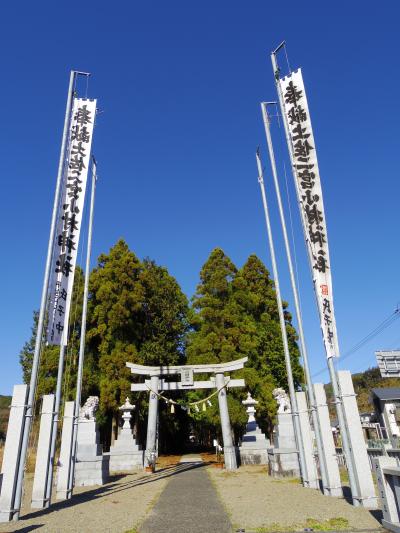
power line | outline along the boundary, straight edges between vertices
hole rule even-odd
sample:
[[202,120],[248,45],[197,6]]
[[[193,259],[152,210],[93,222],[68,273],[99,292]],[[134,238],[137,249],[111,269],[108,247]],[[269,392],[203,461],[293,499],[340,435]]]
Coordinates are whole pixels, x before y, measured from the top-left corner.
[[[339,363],[353,355],[355,353],[366,344],[382,332],[400,317],[400,307],[397,307],[391,314],[359,341],[351,348],[341,357],[339,359]],[[312,375],[313,378],[319,376],[327,370],[325,368]]]

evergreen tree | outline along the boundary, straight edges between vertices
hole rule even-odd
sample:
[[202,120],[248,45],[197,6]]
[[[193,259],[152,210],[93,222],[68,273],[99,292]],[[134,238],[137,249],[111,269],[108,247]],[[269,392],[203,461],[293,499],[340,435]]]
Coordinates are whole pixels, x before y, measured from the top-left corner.
[[[241,278],[245,282],[242,291],[244,295],[241,301],[245,311],[254,321],[257,331],[257,351],[250,354],[249,366],[264,374],[272,375],[277,386],[287,389],[287,380],[286,367],[283,352],[283,348],[276,295],[274,284],[264,264],[256,255],[251,255],[237,275],[237,279]],[[299,360],[300,355],[297,343],[297,334],[291,322],[291,315],[287,310],[288,302],[282,302],[284,310],[285,322],[292,368],[295,384],[298,388],[303,381],[303,372]]]
[[[248,360],[243,371],[238,372],[238,376],[244,376],[247,387],[258,400],[258,416],[263,428],[270,432],[276,411],[276,404],[271,392],[277,385],[287,389],[287,379],[277,304],[273,281],[270,279],[268,271],[257,256],[251,255],[239,271],[222,250],[217,248],[213,251],[200,272],[200,282],[193,300],[193,307],[197,311],[194,331],[189,334],[187,351],[189,363],[225,362],[247,356]],[[294,377],[298,386],[302,381],[302,371],[299,361],[299,351],[296,343],[297,337],[284,302],[286,324]],[[240,401],[245,398],[242,390],[232,389],[228,394],[231,422],[238,433],[245,420],[244,409]],[[209,412],[195,415],[196,419],[216,425],[218,412],[215,408]],[[196,398],[202,397],[199,393],[191,393],[191,397]]]
[[138,350],[141,359],[148,365],[175,365],[184,363],[186,334],[190,328],[190,315],[187,298],[183,293],[177,282],[168,272],[166,268],[159,266],[153,261],[149,259],[145,259],[142,264],[142,269],[139,275],[139,282],[143,290],[143,299],[141,312]]
[[[220,363],[227,362],[247,356],[250,350],[254,348],[254,325],[242,311],[241,303],[235,298],[235,288],[233,282],[237,273],[237,268],[220,248],[216,248],[211,253],[200,273],[200,282],[193,300],[193,307],[198,312],[194,322],[195,330],[189,334],[187,350],[188,362],[192,364]],[[242,427],[246,420],[246,415],[240,403],[243,394],[239,391],[231,389],[228,396],[230,416],[232,425],[237,432]],[[210,423],[216,422],[217,412],[217,399],[214,400],[215,408],[195,415],[195,419],[206,420]],[[197,399],[206,395],[195,391],[188,396],[192,399]],[[219,433],[219,423],[215,428]]]
[[[259,402],[257,409],[260,424],[269,434],[272,428],[276,411],[276,402],[272,395],[273,389],[278,386],[288,390],[286,368],[284,356],[276,294],[273,282],[266,267],[256,255],[251,255],[237,275],[235,283],[241,287],[237,295],[241,302],[246,313],[251,317],[255,324],[257,341],[255,350],[249,352],[249,361],[244,371],[245,379],[249,389]],[[291,323],[291,316],[287,309],[288,304],[283,302],[285,321],[294,380],[296,386],[300,386],[303,381],[303,375],[302,368],[299,362],[299,352],[297,344],[297,334]]]
[[[69,324],[69,333],[68,346],[65,353],[65,357],[63,381],[63,390],[65,394],[65,399],[69,400],[74,397],[74,385],[76,378],[77,355],[79,351],[79,343],[83,298],[83,294],[84,276],[81,268],[77,265],[75,273],[73,290],[71,302],[71,308]],[[57,378],[60,348],[59,346],[46,346],[43,341],[37,384],[37,397],[55,392]],[[19,358],[22,369],[24,383],[29,384],[31,375],[32,365],[35,346],[39,312],[34,310],[33,317],[33,324],[31,328],[31,337],[24,345],[19,355]]]
[[90,352],[94,354],[94,363],[98,370],[98,383],[100,399],[100,409],[103,415],[115,413],[130,391],[130,370],[125,366],[126,361],[141,362],[138,358],[136,346],[139,338],[137,319],[140,312],[143,299],[143,292],[142,287],[138,282],[141,266],[140,262],[124,241],[120,240],[111,249],[108,255],[104,254],[100,255],[97,266],[90,275],[90,320],[88,326],[87,338]]
[[[89,350],[99,371],[98,381],[100,398],[100,411],[99,416],[108,419],[116,415],[118,408],[130,392],[131,374],[126,365],[127,361],[145,365],[168,365],[181,363],[184,358],[185,335],[190,325],[188,303],[178,284],[165,268],[156,265],[154,261],[146,259],[141,263],[124,241],[120,239],[107,255],[103,254],[99,258],[97,267],[92,273],[90,279],[90,326],[88,330]],[[138,412],[139,433],[143,433],[143,427],[146,422],[147,394],[135,399]]]
[[237,273],[236,267],[220,248],[216,248],[211,253],[200,273],[200,283],[197,288],[197,292],[193,299],[193,308],[198,312],[194,324],[195,331],[189,335],[187,350],[188,360],[191,364],[227,362],[247,355],[249,347],[252,341],[251,336],[251,325],[241,311],[241,307],[233,296],[233,281]]
[[34,310],[33,315],[33,324],[31,327],[31,336],[29,340],[25,342],[25,343],[19,354],[19,361],[22,368],[22,375],[24,384],[29,384],[30,379],[34,353],[37,330],[39,312]]

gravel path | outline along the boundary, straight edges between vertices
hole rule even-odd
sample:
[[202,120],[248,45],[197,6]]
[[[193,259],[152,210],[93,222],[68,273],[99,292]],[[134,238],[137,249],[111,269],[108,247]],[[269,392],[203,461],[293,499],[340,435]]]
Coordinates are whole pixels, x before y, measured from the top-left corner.
[[[267,475],[265,467],[253,466],[241,466],[239,470],[232,472],[223,471],[210,467],[207,470],[227,510],[235,529],[244,527],[246,531],[264,528],[269,530],[291,528],[297,525],[302,529],[306,526],[307,519],[313,519],[321,521],[337,518],[348,520],[348,529],[371,530],[381,528],[380,524],[370,511],[360,508],[356,508],[342,499],[327,497],[323,495],[318,491],[304,488],[297,482],[274,480]],[[375,512],[375,516],[381,513]]]
[[35,531],[42,533],[122,533],[135,527],[142,521],[166,485],[170,476],[174,475],[176,467],[170,466],[159,470],[154,474],[148,474],[141,471],[137,473],[124,476],[116,476],[103,486],[91,487],[80,487],[75,489],[73,498],[66,502],[57,502],[47,510],[31,510],[27,496],[31,494],[32,486],[32,479],[28,479],[26,483],[26,495],[20,521],[0,525],[0,532],[17,532],[24,533]]
[[141,533],[200,533],[211,531],[218,533],[230,533],[242,527],[247,532],[258,530],[279,531],[301,529],[307,526],[307,518],[322,522],[331,519],[341,519],[341,524],[349,524],[347,529],[366,530],[380,530],[380,523],[374,516],[380,515],[360,508],[355,508],[344,500],[323,496],[319,491],[303,488],[299,483],[275,480],[267,476],[265,467],[255,466],[243,466],[237,471],[229,472],[205,465],[199,456],[184,456],[179,464],[175,464],[178,459],[171,459],[158,466],[155,474],[140,472],[124,476],[116,476],[108,483],[101,487],[82,487],[76,489],[71,501],[54,503],[50,509],[43,511],[30,509],[28,496],[32,493],[32,477],[28,478],[26,485],[26,493],[20,521],[0,525],[0,533],[13,532],[28,533],[36,530],[41,533],[121,533],[137,531]]
[[229,519],[217,496],[200,456],[183,456],[180,465],[181,470],[176,476],[172,477],[148,517],[139,529],[139,533],[202,533],[206,532],[225,533],[232,533],[232,528]]

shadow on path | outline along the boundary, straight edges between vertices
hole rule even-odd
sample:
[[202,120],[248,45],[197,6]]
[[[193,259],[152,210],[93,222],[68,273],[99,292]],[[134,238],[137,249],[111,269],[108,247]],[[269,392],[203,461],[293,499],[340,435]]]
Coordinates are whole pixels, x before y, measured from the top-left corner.
[[30,532],[35,530],[44,526],[44,524],[35,524],[37,525],[33,525],[25,527],[21,529],[18,529],[18,533],[30,533]]
[[[170,467],[161,468],[153,474],[147,474],[133,480],[122,483],[117,483],[117,481],[125,477],[124,475],[110,476],[110,480],[106,485],[74,495],[70,500],[65,500],[53,503],[49,508],[25,514],[20,517],[21,521],[46,515],[52,512],[82,504],[94,499],[117,493],[123,491],[145,484],[154,482],[162,479],[181,474],[186,471],[202,467],[207,466],[207,463],[180,463]],[[29,528],[23,530],[19,530],[20,533],[24,531],[28,532],[40,526],[29,526]]]

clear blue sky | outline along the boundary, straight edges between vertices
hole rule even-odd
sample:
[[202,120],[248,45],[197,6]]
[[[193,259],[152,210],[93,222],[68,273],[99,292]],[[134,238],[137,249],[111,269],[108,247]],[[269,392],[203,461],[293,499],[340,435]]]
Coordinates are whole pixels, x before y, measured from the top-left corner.
[[[399,2],[267,2],[266,1],[81,2],[77,8],[66,2],[9,2],[3,5],[0,30],[2,80],[0,87],[1,122],[0,135],[3,227],[2,234],[0,333],[0,393],[7,394],[21,379],[17,353],[30,334],[32,312],[39,304],[69,73],[71,68],[93,72],[88,94],[99,99],[100,114],[93,142],[100,175],[97,199],[93,259],[123,236],[139,257],[149,256],[170,270],[189,297],[194,293],[201,267],[213,247],[221,246],[239,267],[250,253],[257,253],[270,267],[254,154],[257,144],[261,144],[264,162],[268,166],[259,102],[276,98],[268,53],[285,38],[292,69],[302,65],[317,145],[326,209],[339,339],[343,354],[393,311],[400,299],[398,227],[399,197],[399,137],[400,109],[396,95],[400,85],[398,27],[400,16]],[[309,353],[314,374],[326,365],[292,185],[289,175],[302,301]],[[341,365],[356,372],[375,364],[374,349],[393,348],[400,346],[400,320]],[[292,302],[274,197],[270,195],[284,297]],[[274,123],[273,132],[280,174],[284,185],[283,165],[286,157],[282,130]]]

